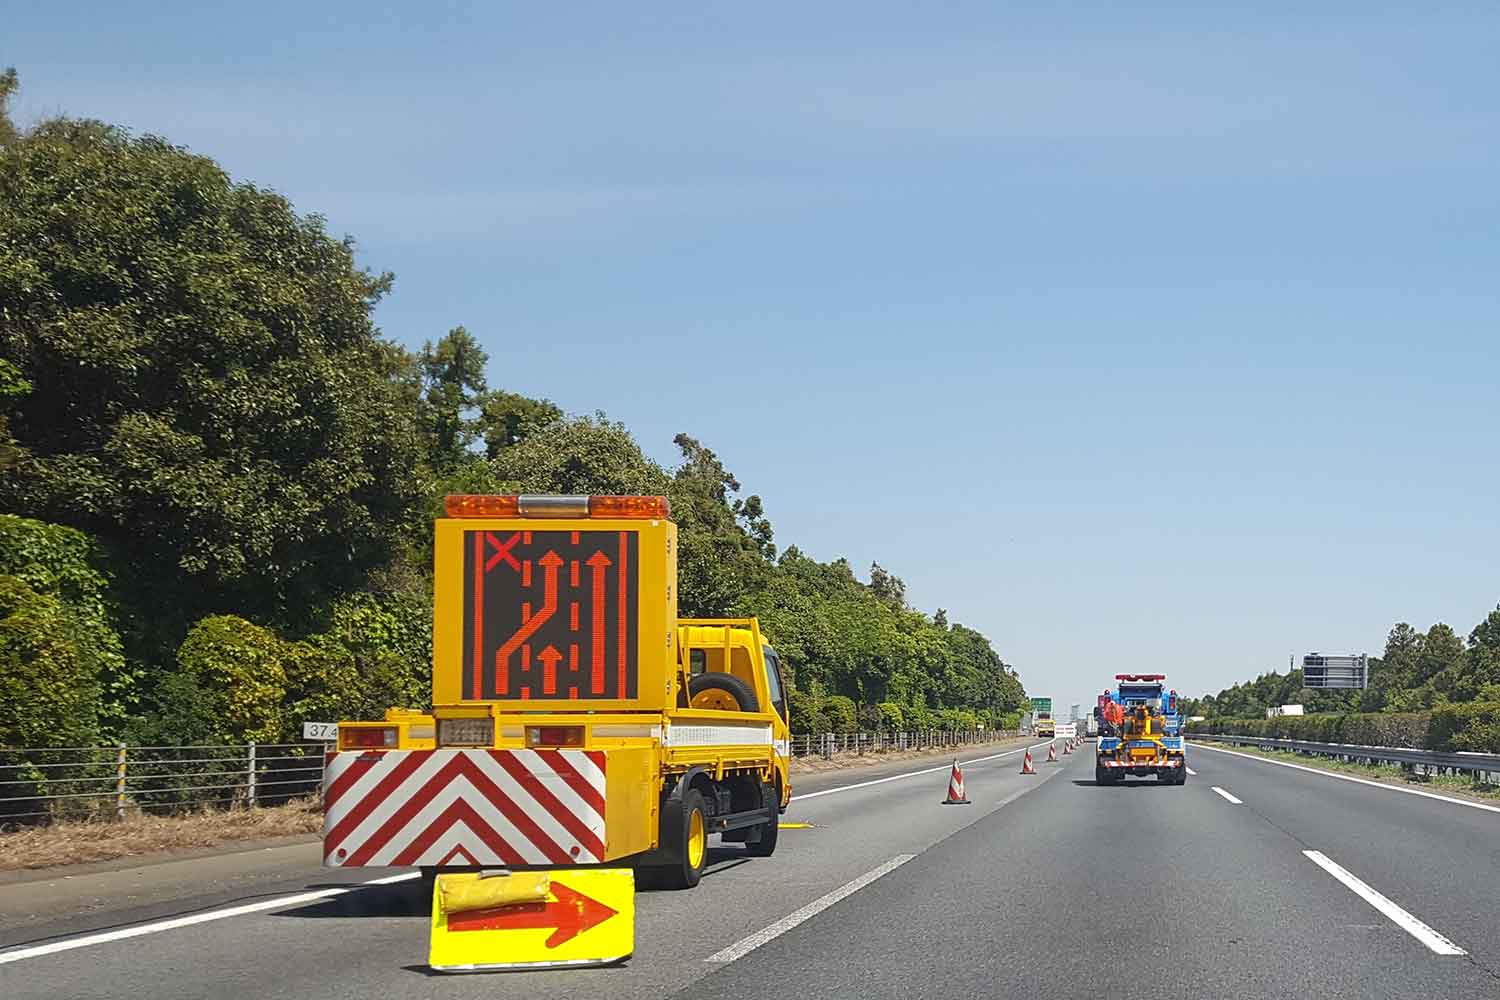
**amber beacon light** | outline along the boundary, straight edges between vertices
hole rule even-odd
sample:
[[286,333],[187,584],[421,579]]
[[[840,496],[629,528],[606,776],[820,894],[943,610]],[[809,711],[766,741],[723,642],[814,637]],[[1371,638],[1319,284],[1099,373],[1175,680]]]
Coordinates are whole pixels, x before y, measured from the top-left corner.
[[666,496],[638,496],[450,495],[445,498],[445,513],[452,518],[567,518],[571,517],[668,520],[670,516],[670,506]]

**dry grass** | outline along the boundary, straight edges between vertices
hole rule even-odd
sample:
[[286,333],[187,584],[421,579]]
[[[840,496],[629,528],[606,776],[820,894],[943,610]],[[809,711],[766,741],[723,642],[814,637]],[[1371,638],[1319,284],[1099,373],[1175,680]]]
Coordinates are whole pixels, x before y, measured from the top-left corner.
[[61,865],[102,861],[169,850],[215,847],[236,841],[264,839],[320,831],[323,811],[317,798],[308,798],[282,806],[259,808],[211,809],[169,816],[137,815],[120,822],[86,821],[62,821],[46,826],[0,832],[0,871],[44,868]]

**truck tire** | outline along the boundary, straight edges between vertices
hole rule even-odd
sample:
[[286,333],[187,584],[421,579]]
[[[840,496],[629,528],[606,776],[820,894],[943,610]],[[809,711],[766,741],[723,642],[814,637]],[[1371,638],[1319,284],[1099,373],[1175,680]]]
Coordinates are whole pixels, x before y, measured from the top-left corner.
[[1114,776],[1108,769],[1096,764],[1096,785],[1101,786],[1109,785],[1114,783]]
[[779,834],[780,794],[775,785],[763,785],[766,794],[771,815],[769,822],[758,827],[759,835],[758,840],[747,840],[745,846],[746,853],[753,857],[771,857],[775,851]]
[[689,685],[690,707],[745,712],[759,712],[758,700],[753,689],[744,681],[732,675],[724,673],[703,673],[692,678]]
[[674,851],[678,860],[670,865],[654,867],[643,872],[645,878],[641,880],[649,887],[676,890],[696,887],[701,879],[707,853],[707,828],[705,803],[701,793],[694,789],[689,789],[682,795],[681,826],[675,833]]

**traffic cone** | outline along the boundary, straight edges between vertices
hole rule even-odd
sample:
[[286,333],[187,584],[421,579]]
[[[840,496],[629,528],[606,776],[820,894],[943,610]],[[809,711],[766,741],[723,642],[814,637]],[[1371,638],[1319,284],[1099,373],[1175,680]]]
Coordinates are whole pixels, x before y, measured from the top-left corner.
[[1066,741],[1063,748],[1063,755],[1070,755],[1072,752],[1072,746],[1071,741]]
[[1049,750],[1047,760],[1047,762],[1058,762],[1059,758],[1056,749],[1055,743],[1049,743]]
[[1036,774],[1030,748],[1027,748],[1024,753],[1023,766],[1020,773],[1024,775],[1031,774]]
[[942,804],[971,804],[966,795],[962,773],[957,761],[955,760],[952,767],[947,797]]

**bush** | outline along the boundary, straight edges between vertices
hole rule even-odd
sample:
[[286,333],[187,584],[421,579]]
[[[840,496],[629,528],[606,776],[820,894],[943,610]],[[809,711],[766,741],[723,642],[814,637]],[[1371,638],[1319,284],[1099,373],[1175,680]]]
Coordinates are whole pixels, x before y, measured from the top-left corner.
[[1372,746],[1500,753],[1500,702],[1471,702],[1462,704],[1441,705],[1427,712],[1350,713],[1342,715],[1285,716],[1268,719],[1214,718],[1190,725],[1190,731]]
[[880,720],[879,729],[890,732],[900,732],[905,730],[905,716],[901,705],[893,702],[883,702],[876,706],[880,714]]
[[1500,700],[1440,706],[1432,711],[1428,737],[1429,748],[1443,751],[1500,753]]
[[791,715],[791,730],[800,734],[807,733],[819,734],[827,731],[827,723],[821,712],[821,699],[809,692],[794,690],[789,693],[789,704]]
[[84,627],[73,610],[56,596],[40,593],[15,576],[0,576],[0,747],[90,746],[99,738],[97,711],[101,656],[89,643],[89,629]]
[[283,703],[288,685],[283,660],[283,643],[273,632],[237,616],[225,615],[204,618],[194,625],[178,651],[178,670],[192,680],[206,697],[203,703],[214,716],[208,722],[216,738],[229,742],[274,741],[281,737]]
[[117,730],[137,701],[140,672],[127,667],[120,638],[112,626],[108,576],[103,568],[105,559],[95,540],[72,528],[7,514],[0,516],[0,573],[21,581],[35,593],[55,600],[65,609],[72,622],[70,634],[77,640],[79,654],[89,660],[92,695],[99,704],[90,710],[90,717],[99,716],[106,729]]
[[859,731],[855,704],[848,696],[834,695],[826,699],[822,706],[822,713],[826,718],[829,732],[840,733],[853,733]]

